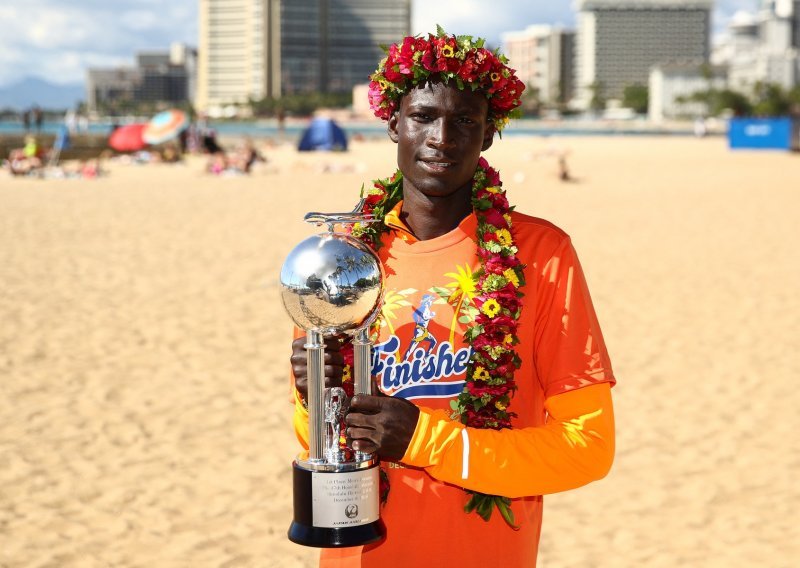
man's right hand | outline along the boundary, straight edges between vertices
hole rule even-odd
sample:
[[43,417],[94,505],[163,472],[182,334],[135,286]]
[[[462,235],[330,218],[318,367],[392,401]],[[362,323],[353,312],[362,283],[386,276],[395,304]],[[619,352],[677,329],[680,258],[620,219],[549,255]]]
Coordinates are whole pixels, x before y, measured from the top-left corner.
[[[341,386],[344,362],[341,352],[341,343],[337,337],[325,337],[324,371],[326,388]],[[308,340],[303,335],[292,342],[292,354],[290,360],[295,380],[295,386],[304,400],[307,400],[308,392],[308,377],[307,354],[304,344]]]

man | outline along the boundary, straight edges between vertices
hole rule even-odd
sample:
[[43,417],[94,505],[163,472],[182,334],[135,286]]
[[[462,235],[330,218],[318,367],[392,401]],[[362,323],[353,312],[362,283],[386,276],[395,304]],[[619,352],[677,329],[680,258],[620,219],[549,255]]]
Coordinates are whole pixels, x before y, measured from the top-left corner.
[[[389,493],[381,512],[387,528],[387,539],[377,544],[351,549],[325,549],[321,557],[322,566],[535,566],[541,523],[542,495],[571,489],[603,477],[610,468],[614,450],[614,424],[610,388],[615,381],[578,259],[567,234],[548,222],[511,211],[497,173],[479,155],[492,145],[495,132],[503,127],[524,89],[502,57],[485,50],[480,40],[440,33],[436,36],[408,38],[393,46],[372,79],[370,98],[377,115],[387,120],[389,136],[396,143],[399,175],[377,182],[364,210],[382,216],[384,223],[375,234],[363,229],[355,233],[375,246],[386,269],[386,297],[371,368],[379,393],[353,397],[345,423],[348,444],[357,451],[378,452],[389,481]],[[295,427],[300,441],[307,441],[307,415],[302,404],[308,388],[303,337],[293,343],[292,363],[296,389]],[[338,385],[349,373],[345,346],[335,339],[327,341],[326,386]],[[420,309],[429,312],[424,331],[431,336],[430,349],[417,343]]]

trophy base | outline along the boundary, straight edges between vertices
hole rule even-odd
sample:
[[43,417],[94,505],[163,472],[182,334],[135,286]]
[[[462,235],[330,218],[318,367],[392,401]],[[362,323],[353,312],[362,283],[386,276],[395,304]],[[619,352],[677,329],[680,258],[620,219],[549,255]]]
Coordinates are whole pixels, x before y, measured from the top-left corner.
[[[376,462],[368,467],[352,471],[313,471],[294,462],[293,467],[294,518],[288,532],[289,540],[300,545],[319,548],[334,548],[359,546],[374,543],[383,539],[386,533],[384,524],[378,515],[378,466]],[[348,526],[319,526],[321,518],[330,523],[336,522],[324,515],[327,509],[344,510],[347,503],[336,502],[343,486],[347,488],[347,493],[368,494],[367,501],[359,501],[361,511],[373,511],[359,521],[359,517],[355,516],[350,505],[351,515],[341,517]],[[333,486],[334,492],[327,491]],[[359,507],[355,507],[354,511],[359,511]]]
[[355,527],[341,528],[329,528],[309,526],[293,521],[288,532],[289,540],[300,545],[319,548],[332,548],[360,546],[377,542],[383,539],[385,531],[382,521],[378,520],[368,524]]

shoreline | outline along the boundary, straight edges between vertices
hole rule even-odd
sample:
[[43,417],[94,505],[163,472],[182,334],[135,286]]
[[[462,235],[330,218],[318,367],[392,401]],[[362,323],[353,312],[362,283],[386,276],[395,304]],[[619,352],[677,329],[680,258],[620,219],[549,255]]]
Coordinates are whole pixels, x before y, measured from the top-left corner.
[[[523,119],[513,120],[504,131],[504,135],[513,137],[522,136],[548,136],[552,135],[581,136],[627,135],[636,136],[664,136],[671,135],[690,136],[695,134],[693,122],[674,121],[656,124],[641,118],[628,120],[584,119]],[[255,139],[277,137],[281,132],[277,119],[269,118],[261,119],[208,121],[208,128],[216,130],[220,136],[250,137]],[[318,116],[331,116],[349,135],[359,134],[369,137],[384,133],[386,128],[385,123],[377,119],[349,118],[333,112],[319,111]],[[123,118],[115,119],[109,118],[91,122],[87,130],[71,136],[86,136],[107,137],[113,124],[127,124],[136,120]],[[304,131],[313,117],[286,119],[284,131],[290,137],[297,137]],[[10,137],[21,137],[27,133],[20,122],[0,121],[0,140]],[[722,135],[726,132],[727,124],[725,120],[711,119],[707,121],[708,136]],[[62,122],[45,122],[41,133],[30,131],[32,135],[53,136],[64,127]]]

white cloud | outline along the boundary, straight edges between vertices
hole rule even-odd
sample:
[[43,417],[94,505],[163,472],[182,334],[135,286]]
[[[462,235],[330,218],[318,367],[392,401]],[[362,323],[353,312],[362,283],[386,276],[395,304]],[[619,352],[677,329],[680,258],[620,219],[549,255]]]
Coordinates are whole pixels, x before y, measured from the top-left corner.
[[[135,51],[150,49],[167,49],[170,43],[179,40],[196,46],[198,22],[197,14],[198,0],[38,0],[0,0],[0,21],[5,24],[0,39],[0,87],[28,76],[36,76],[55,82],[83,82],[86,66],[101,66],[132,63]],[[488,2],[473,0],[414,0],[412,29],[414,33],[434,32],[437,22],[451,33],[463,33],[484,37],[493,45],[499,45],[502,32],[522,29],[536,23],[574,25],[574,14],[571,0],[492,0]],[[742,9],[753,11],[758,7],[758,0],[717,0],[715,11],[715,31],[721,31],[735,12]]]
[[159,15],[152,11],[146,11],[141,9],[139,10],[132,10],[124,12],[121,17],[121,23],[127,28],[136,31],[144,31],[159,27],[160,22]]
[[0,6],[0,21],[14,23],[5,26],[0,38],[0,87],[18,81],[27,76],[35,76],[57,83],[83,83],[88,66],[109,66],[132,63],[136,51],[148,49],[167,49],[174,40],[196,45],[197,15],[197,0],[172,0],[168,3],[157,0],[74,0],[67,2],[60,0],[25,0],[23,10],[18,3]]

